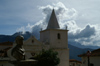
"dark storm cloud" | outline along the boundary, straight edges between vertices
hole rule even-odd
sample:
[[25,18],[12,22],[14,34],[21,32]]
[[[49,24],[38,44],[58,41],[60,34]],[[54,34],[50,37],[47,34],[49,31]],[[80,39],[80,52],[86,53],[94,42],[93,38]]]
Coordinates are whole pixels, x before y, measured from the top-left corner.
[[39,32],[41,28],[39,25],[35,25],[32,29],[32,35],[34,35],[38,40],[40,37],[40,33]]
[[89,37],[93,35],[95,35],[95,31],[96,31],[94,27],[90,27],[90,25],[88,25],[84,28],[86,29],[84,29],[80,32],[79,36],[84,37]]
[[82,30],[77,30],[76,33],[74,33],[70,32],[68,36],[69,36],[69,39],[73,39],[84,38],[89,38],[94,35],[95,35],[96,30],[95,27],[90,27],[92,26],[88,25]]
[[[68,34],[68,41],[73,42],[74,42],[73,45],[76,41],[77,42],[83,45],[94,45],[95,42],[95,45],[99,45],[100,43],[98,41],[100,37],[96,38],[99,34],[100,33],[96,30],[98,30],[98,26],[96,25],[91,25],[89,24],[84,27],[86,28],[80,28],[75,21],[76,16],[78,15],[76,10],[74,9],[69,9],[65,7],[64,6],[62,3],[60,3],[55,7],[55,11],[57,18],[58,16],[58,21],[60,25],[60,28],[65,29],[64,25],[65,26],[68,26],[69,33]],[[38,40],[40,37],[40,33],[38,33],[42,30],[40,29],[45,30],[46,28],[50,17],[53,7],[53,6],[48,5],[46,6],[40,7],[40,9],[42,9],[44,16],[45,17],[34,25],[30,26],[32,25],[28,25],[32,28],[32,33]],[[59,6],[59,4],[61,5],[63,6]]]

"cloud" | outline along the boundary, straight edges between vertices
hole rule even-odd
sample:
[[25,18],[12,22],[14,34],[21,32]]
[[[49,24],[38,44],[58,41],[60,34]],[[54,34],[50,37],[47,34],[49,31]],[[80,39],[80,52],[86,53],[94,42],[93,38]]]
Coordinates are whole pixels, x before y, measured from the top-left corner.
[[26,27],[24,26],[21,27],[16,29],[16,32],[22,32],[22,34],[25,34],[27,30],[28,31],[30,32],[33,26],[34,25],[30,25],[28,22],[28,25]]
[[55,9],[55,11],[58,21],[60,25],[60,28],[65,29],[66,25],[67,27],[67,22],[71,21],[74,22],[75,18],[77,15],[77,11],[73,8],[69,9],[71,8],[66,8],[64,4],[60,2],[59,2],[56,4],[44,6],[40,6],[39,9],[41,9],[43,13],[44,16],[43,19],[38,22],[34,25],[33,25],[32,29],[32,33],[35,34],[35,35],[38,39],[39,35],[38,37],[39,33],[39,32],[42,28],[42,30],[46,29],[48,22],[49,21],[52,10]]
[[[68,35],[68,40],[71,41],[77,42],[83,45],[87,45],[100,46],[100,41],[99,43],[100,36],[99,38],[100,30],[98,26],[99,25],[94,25],[88,24],[83,28],[78,26],[76,20],[77,20],[78,12],[77,10],[73,8],[69,8],[65,7],[65,5],[63,3],[59,2],[56,4],[55,4],[44,6],[39,6],[39,9],[42,10],[43,13],[42,14],[44,15],[43,19],[42,19],[36,23],[37,24],[31,25],[29,22],[28,25],[24,28],[27,29],[25,28],[30,29],[31,29],[32,34],[38,39],[40,38],[39,31],[47,29],[46,28],[51,14],[53,7],[55,10],[55,11],[58,21],[60,25],[61,30],[62,29],[65,29],[67,25],[67,29],[69,30]],[[23,28],[22,30],[24,30]]]
[[19,28],[18,27],[16,31],[18,32],[22,32],[24,35],[25,31],[25,28],[23,27]]
[[[81,29],[76,29],[74,33],[74,31],[69,32],[69,36],[70,40],[72,38],[78,39],[79,38],[88,38],[94,35],[95,35],[96,30],[95,27],[91,27],[90,25],[85,25],[87,26],[83,29],[79,28]],[[71,28],[73,26],[72,24]],[[74,29],[73,28],[73,30],[74,30]]]
[[81,28],[76,30],[76,32],[70,31],[68,36],[68,40],[71,41],[77,42],[83,45],[87,45],[96,46],[100,46],[100,41],[99,43],[100,35],[99,37],[100,31],[99,26],[97,25],[91,25],[89,24],[84,27],[86,28]]
[[85,27],[86,28],[82,30],[79,35],[81,37],[92,37],[90,36],[95,35],[95,31],[96,31],[95,27],[90,27],[92,26],[88,25]]

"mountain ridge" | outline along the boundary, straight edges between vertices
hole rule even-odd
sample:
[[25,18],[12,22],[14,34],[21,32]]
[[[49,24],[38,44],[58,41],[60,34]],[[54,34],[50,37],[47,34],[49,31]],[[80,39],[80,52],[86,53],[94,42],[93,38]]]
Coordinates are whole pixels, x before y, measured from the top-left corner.
[[[80,54],[86,53],[89,49],[91,52],[94,48],[85,47],[79,43],[68,41],[68,45],[70,57],[70,59],[82,60],[81,59],[80,57],[77,56]],[[24,34],[21,32],[17,32],[12,35],[0,35],[0,43],[10,41],[10,42],[14,42],[15,41],[15,37],[19,35],[22,35],[26,41],[31,35],[32,37],[32,34],[31,33],[27,31],[27,32],[24,33]]]

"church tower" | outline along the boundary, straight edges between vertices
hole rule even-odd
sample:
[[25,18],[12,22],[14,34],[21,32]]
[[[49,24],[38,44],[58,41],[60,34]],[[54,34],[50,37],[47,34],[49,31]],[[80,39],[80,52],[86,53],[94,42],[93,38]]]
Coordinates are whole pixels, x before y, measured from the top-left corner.
[[57,66],[69,66],[69,55],[68,42],[68,30],[66,29],[60,29],[57,19],[55,13],[54,9],[53,9],[49,22],[47,27],[46,30],[40,31],[40,41],[44,43],[44,45],[45,45],[49,48],[51,48],[58,52],[58,56],[60,59],[60,64]]

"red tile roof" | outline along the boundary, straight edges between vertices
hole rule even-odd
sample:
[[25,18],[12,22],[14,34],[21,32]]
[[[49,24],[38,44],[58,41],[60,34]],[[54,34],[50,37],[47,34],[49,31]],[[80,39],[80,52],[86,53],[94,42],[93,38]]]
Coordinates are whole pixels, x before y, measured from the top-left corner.
[[7,55],[7,51],[12,47],[10,47],[0,50],[0,57],[9,57]]
[[[93,50],[90,55],[91,57],[94,56],[100,56],[100,47],[99,49]],[[87,55],[87,53],[82,54],[78,55],[78,57],[86,57]]]
[[12,42],[6,41],[8,42],[4,42],[0,43],[0,46],[12,46],[13,44],[13,42]]

